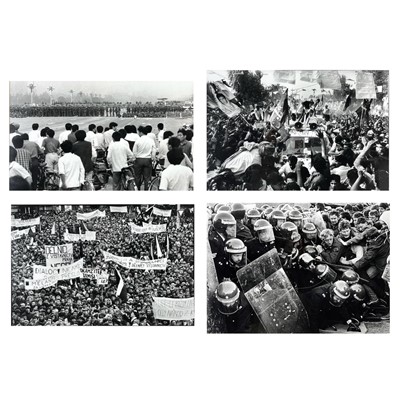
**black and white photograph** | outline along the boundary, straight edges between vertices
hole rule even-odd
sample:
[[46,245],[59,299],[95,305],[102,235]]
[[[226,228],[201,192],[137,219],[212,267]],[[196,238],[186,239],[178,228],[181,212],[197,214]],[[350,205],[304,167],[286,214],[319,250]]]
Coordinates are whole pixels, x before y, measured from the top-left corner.
[[11,81],[10,86],[10,131],[9,140],[10,164],[9,168],[10,190],[154,190],[171,190],[185,191],[193,189],[193,158],[192,151],[193,129],[193,90],[191,82],[125,82]]
[[348,203],[344,204],[322,203],[234,203],[224,204],[207,204],[209,217],[207,282],[208,296],[208,333],[390,333],[390,206],[386,203]]
[[127,205],[13,205],[11,209],[11,326],[193,326],[195,317],[194,310],[194,205],[145,204]]
[[207,74],[207,190],[276,191],[287,190],[294,191],[327,190],[356,191],[363,190],[374,191],[389,190],[389,70],[209,70]]

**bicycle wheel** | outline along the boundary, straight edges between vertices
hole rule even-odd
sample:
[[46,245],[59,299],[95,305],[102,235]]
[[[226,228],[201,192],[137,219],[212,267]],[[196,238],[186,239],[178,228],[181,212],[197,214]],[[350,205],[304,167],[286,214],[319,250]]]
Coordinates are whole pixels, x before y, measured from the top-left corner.
[[158,176],[153,179],[152,180],[149,185],[149,191],[158,191],[161,179],[159,176]]

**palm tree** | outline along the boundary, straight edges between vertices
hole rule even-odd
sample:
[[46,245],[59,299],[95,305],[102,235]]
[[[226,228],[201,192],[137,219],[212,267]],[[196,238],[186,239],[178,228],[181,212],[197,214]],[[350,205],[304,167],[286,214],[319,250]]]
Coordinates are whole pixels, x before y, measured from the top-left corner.
[[28,85],[26,86],[30,89],[31,101],[30,101],[32,105],[33,103],[33,90],[37,87],[33,84],[35,83],[33,82]]
[[72,104],[73,100],[73,96],[74,90],[71,89],[69,92],[70,94],[70,101]]

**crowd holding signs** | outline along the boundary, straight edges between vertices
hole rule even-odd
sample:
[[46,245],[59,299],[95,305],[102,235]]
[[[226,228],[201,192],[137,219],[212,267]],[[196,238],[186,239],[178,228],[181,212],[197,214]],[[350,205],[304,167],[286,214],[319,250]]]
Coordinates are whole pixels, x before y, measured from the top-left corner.
[[[388,190],[389,162],[389,124],[387,71],[270,71],[271,85],[262,87],[259,101],[252,103],[246,97],[251,97],[252,91],[243,89],[246,75],[262,81],[261,70],[252,75],[247,71],[231,71],[230,80],[221,79],[207,83],[208,115],[208,190]],[[378,78],[386,82],[378,85]]]
[[[139,206],[109,207],[100,206],[93,209],[77,210],[78,205],[68,209],[54,206],[52,210],[41,210],[39,206],[29,206],[29,212],[25,213],[24,206],[18,206],[19,211],[15,213],[11,242],[12,258],[12,325],[194,325],[194,284],[193,207]],[[37,221],[37,225],[24,225],[23,221]],[[31,227],[19,230],[14,221],[21,221],[18,225]]]

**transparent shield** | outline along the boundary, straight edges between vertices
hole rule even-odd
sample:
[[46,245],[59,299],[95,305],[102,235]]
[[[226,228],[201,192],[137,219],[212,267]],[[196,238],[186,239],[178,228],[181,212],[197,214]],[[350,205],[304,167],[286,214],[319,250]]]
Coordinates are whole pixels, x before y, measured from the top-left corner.
[[308,327],[308,316],[302,303],[282,267],[276,249],[273,249],[238,271],[237,276],[246,297],[267,333],[298,333],[307,331]]

